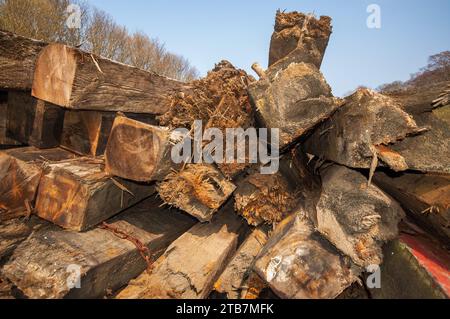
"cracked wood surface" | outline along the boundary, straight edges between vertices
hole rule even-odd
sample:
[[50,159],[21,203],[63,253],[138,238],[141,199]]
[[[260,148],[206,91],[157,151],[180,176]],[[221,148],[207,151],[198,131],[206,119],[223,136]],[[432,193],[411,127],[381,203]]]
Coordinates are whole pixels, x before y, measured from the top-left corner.
[[[65,231],[55,226],[48,226],[37,231],[21,244],[17,248],[3,270],[4,275],[29,298],[101,298],[106,296],[109,291],[115,291],[145,270],[147,265],[132,242],[117,237],[108,230],[98,228],[82,233]],[[140,240],[144,245],[148,247],[155,258],[173,241],[193,225],[194,220],[180,213],[160,207],[161,203],[154,199],[149,199],[129,209],[107,223]],[[81,289],[74,289],[66,284],[72,279],[70,269],[75,269],[75,265],[81,272]]]
[[232,205],[227,205],[214,219],[211,223],[198,224],[192,228],[169,246],[165,253],[156,261],[150,273],[145,272],[135,280],[116,297],[120,299],[157,299],[161,298],[190,299],[203,299],[209,296],[217,279],[237,249],[239,235],[245,230],[243,221],[233,212]]

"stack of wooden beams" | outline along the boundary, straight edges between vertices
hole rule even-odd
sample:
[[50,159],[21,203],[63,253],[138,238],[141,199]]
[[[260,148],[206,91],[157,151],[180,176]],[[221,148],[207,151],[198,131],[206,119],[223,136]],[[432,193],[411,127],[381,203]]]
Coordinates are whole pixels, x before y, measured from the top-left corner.
[[[277,12],[267,71],[255,64],[258,80],[223,60],[202,79],[184,83],[119,63],[61,44],[39,42],[0,31],[0,297],[9,296],[13,289],[30,298],[262,298],[267,295],[285,298],[348,298],[357,291],[359,296],[370,297],[363,280],[373,269],[384,264],[384,252],[405,238],[403,225],[408,224],[408,236],[412,236],[411,225],[417,223],[436,245],[449,245],[450,131],[447,123],[428,111],[416,113],[399,99],[362,88],[344,99],[334,97],[320,68],[332,31],[330,18],[297,13]],[[214,154],[230,152],[226,145],[218,146],[201,161],[196,161],[195,150],[208,150],[203,133],[212,127],[219,136],[231,129],[279,129],[279,155],[267,140],[259,139],[256,146],[246,142],[243,162],[228,157],[221,163]],[[267,175],[267,161],[251,161],[250,150],[271,149],[272,160],[279,161],[279,169]],[[403,280],[389,258],[390,280]],[[443,297],[448,293],[437,286],[428,295]],[[444,99],[442,94],[428,100],[431,109]],[[183,154],[178,162],[174,158],[185,145],[194,154]],[[438,265],[449,272],[448,258],[440,256]],[[232,153],[242,154],[241,146],[233,144]]]

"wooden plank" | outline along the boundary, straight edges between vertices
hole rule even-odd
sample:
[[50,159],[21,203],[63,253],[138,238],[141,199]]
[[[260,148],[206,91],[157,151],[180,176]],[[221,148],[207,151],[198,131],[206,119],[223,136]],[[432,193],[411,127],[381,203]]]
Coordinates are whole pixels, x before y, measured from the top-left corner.
[[195,217],[202,222],[210,221],[214,215],[226,202],[237,187],[225,178],[220,171],[211,165],[201,164],[196,165],[188,165],[179,172],[173,172],[168,175],[164,181],[157,184],[157,190],[159,195],[166,204],[176,207]]
[[75,155],[59,148],[43,150],[40,150],[33,147],[27,147],[8,150],[0,152],[0,215],[14,214],[15,210],[21,213],[27,210],[26,208],[27,204],[33,205],[36,195],[41,175],[44,167],[48,162],[66,159],[75,157]]
[[147,124],[122,116],[117,116],[113,125],[105,152],[106,164],[106,171],[111,174],[127,179],[144,182],[163,180],[171,170],[181,167],[182,163],[176,163],[172,161],[171,154],[172,146],[183,141],[188,136],[175,132],[171,132],[168,128],[155,126]]
[[214,285],[214,289],[217,293],[225,295],[227,299],[239,299],[246,296],[241,294],[244,290],[246,292],[251,282],[249,282],[253,266],[257,256],[266,243],[268,238],[268,233],[261,228],[257,228],[251,232],[251,233],[240,247],[229,264]]
[[0,30],[0,88],[6,89],[25,90],[31,90],[36,59],[41,50],[43,49],[46,43],[41,42],[19,36],[9,32]]
[[98,224],[150,196],[155,192],[154,185],[140,184],[117,178],[113,178],[104,171],[104,161],[99,159],[79,158],[49,164],[46,171],[42,176],[36,201],[36,211],[39,217],[52,222],[64,228],[76,231],[84,231]]
[[408,214],[412,218],[422,227],[441,238],[450,247],[450,175],[440,175],[413,173],[405,173],[401,175],[390,175],[383,172],[376,172],[374,179],[375,183],[397,200],[405,209]]
[[19,244],[25,240],[32,232],[37,230],[47,224],[40,219],[34,216],[29,219],[19,218],[4,221],[2,220],[0,224],[0,264],[4,264],[6,260]]
[[361,270],[345,258],[327,241],[316,234],[312,225],[301,210],[298,214],[292,215],[279,224],[266,245],[255,264],[255,270],[269,285],[272,290],[281,298],[298,299],[334,299],[355,281]]
[[54,104],[72,109],[85,109],[103,111],[117,111],[139,113],[164,114],[170,106],[170,96],[189,87],[184,83],[133,67],[102,58],[62,44],[50,44],[43,49],[37,61],[34,76],[32,93],[35,97]]
[[399,232],[398,227],[400,220],[404,217],[404,213],[399,204],[374,185],[367,186],[367,178],[359,172],[342,166],[333,165],[321,170],[322,184],[322,191],[316,207],[316,215],[313,219],[315,228],[320,233],[345,255],[349,256],[356,265],[363,267],[381,264],[383,259],[382,248],[383,244],[396,238]]
[[40,148],[51,148],[59,146],[61,137],[64,115],[64,110],[58,106],[36,99],[31,96],[29,91],[10,91],[8,95],[8,109],[7,132],[9,136],[23,143]]
[[[19,246],[3,269],[4,275],[29,298],[104,298],[110,291],[114,292],[145,270],[147,265],[134,244],[127,240],[121,239],[108,230],[97,228],[84,233],[80,233],[65,231],[55,226],[49,226],[36,232]],[[141,241],[150,251],[157,258],[168,245],[193,225],[194,221],[190,218],[180,213],[161,208],[160,203],[154,199],[149,199],[126,211],[107,223]],[[72,288],[66,284],[71,277],[70,269],[80,269],[81,280],[79,289]]]
[[331,24],[331,18],[326,16],[322,16],[318,19],[312,15],[308,15],[298,12],[282,12],[278,10],[276,15],[275,24],[275,29],[271,39],[269,55],[269,67],[282,60],[289,61],[289,63],[298,62],[312,63],[318,68],[320,68],[329,40],[332,31]]
[[6,91],[0,91],[0,147],[5,147],[5,148],[14,146],[18,146],[22,144],[21,143],[9,137],[8,138],[7,129],[7,116],[8,96],[8,92]]
[[208,297],[212,290],[215,282],[237,249],[239,234],[244,230],[244,223],[234,213],[230,204],[210,223],[198,224],[192,228],[169,246],[165,253],[155,263],[151,273],[145,272],[135,280],[116,297],[120,299],[154,299],[165,298],[188,299],[203,299]]

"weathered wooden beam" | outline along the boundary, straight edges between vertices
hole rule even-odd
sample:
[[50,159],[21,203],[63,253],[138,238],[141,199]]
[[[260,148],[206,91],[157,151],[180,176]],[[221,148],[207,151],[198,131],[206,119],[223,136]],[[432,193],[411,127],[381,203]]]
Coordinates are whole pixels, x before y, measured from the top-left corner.
[[113,177],[104,172],[104,161],[99,159],[85,158],[79,158],[49,164],[41,179],[36,201],[36,211],[39,217],[52,222],[66,229],[77,231],[84,231],[96,225],[154,194],[155,190],[153,185],[137,183]]
[[331,18],[326,16],[322,16],[318,19],[311,14],[305,14],[298,12],[290,12],[288,13],[277,11],[275,22],[275,29],[271,39],[269,58],[269,67],[282,60],[289,60],[289,63],[298,62],[312,63],[318,68],[320,68],[332,31],[331,22]]
[[170,106],[170,96],[188,88],[187,84],[133,67],[102,58],[62,44],[50,44],[43,49],[36,63],[32,92],[33,96],[57,105],[72,109],[85,109],[103,111],[116,111],[141,113],[164,114]]
[[168,128],[155,126],[147,124],[122,116],[117,116],[114,122],[107,145],[105,153],[106,163],[106,171],[113,175],[132,180],[146,182],[158,180],[163,180],[171,170],[181,166],[184,163],[175,163],[171,157],[172,148],[175,144],[180,143],[189,136],[175,132],[171,132]]
[[240,218],[233,212],[232,205],[227,205],[215,218],[211,223],[201,224],[196,225],[170,245],[166,251],[155,263],[151,272],[145,272],[120,293],[116,298],[123,299],[149,299],[160,298],[203,299],[209,296],[217,279],[236,250],[239,236],[246,227]]
[[[134,244],[128,240],[119,238],[111,230],[97,228],[81,233],[64,231],[55,226],[50,226],[41,229],[33,234],[17,248],[9,261],[3,268],[3,274],[29,298],[102,298],[124,286],[129,280],[137,276],[145,270],[147,265]],[[140,242],[149,249],[151,256],[157,258],[167,246],[194,224],[192,219],[180,213],[161,208],[160,203],[154,199],[149,199],[129,209],[112,220],[108,221],[108,225],[127,234]],[[80,270],[80,289],[68,284],[75,284],[77,277],[72,271]]]
[[220,171],[212,165],[207,165],[199,164],[197,165],[188,165],[180,171],[170,173],[163,182],[158,183],[157,188],[159,195],[166,204],[179,208],[203,222],[210,221],[214,215],[226,202],[237,187],[225,178]]
[[8,137],[7,130],[7,122],[8,118],[7,114],[8,108],[7,109],[8,103],[8,92],[6,91],[0,91],[0,147],[8,147],[17,146],[21,145],[21,143],[12,138]]
[[390,175],[383,172],[377,172],[374,177],[375,183],[398,201],[409,215],[412,218],[422,227],[441,238],[450,248],[450,175],[440,175],[413,173],[406,173],[399,175]]
[[361,270],[343,256],[327,241],[315,233],[313,226],[302,211],[289,217],[279,224],[256,261],[255,270],[269,285],[272,290],[281,298],[298,299],[334,299],[355,281]]
[[59,107],[35,98],[31,96],[29,91],[11,91],[8,93],[7,134],[11,137],[23,143],[40,148],[51,148],[59,146],[62,132],[64,115],[64,109]]
[[330,119],[318,126],[304,144],[304,149],[307,153],[315,155],[322,159],[330,160],[343,165],[355,168],[371,168],[375,154],[391,168],[397,171],[407,170],[408,166],[404,159],[394,151],[390,145],[406,138],[407,136],[417,134],[423,131],[416,123],[412,117],[401,109],[400,105],[390,98],[367,89],[361,89],[352,95],[346,98],[346,104],[337,111]]
[[322,186],[322,191],[316,207],[316,215],[313,219],[315,228],[327,239],[344,254],[350,257],[355,264],[362,267],[367,267],[371,265],[380,265],[383,259],[382,250],[383,244],[398,237],[398,224],[405,215],[399,204],[374,185],[367,186],[367,178],[359,172],[342,166],[333,165],[321,170]]
[[19,36],[9,32],[0,30],[0,88],[4,89],[23,90],[31,90],[32,85],[35,63],[38,55],[47,43],[41,42]]
[[0,215],[14,214],[15,210],[19,213],[26,212],[33,205],[42,173],[44,168],[49,162],[63,160],[76,157],[75,155],[67,151],[57,148],[54,149],[40,150],[33,147],[12,149],[0,152]]
[[257,228],[251,232],[244,242],[239,248],[231,261],[214,285],[214,289],[217,293],[226,295],[227,299],[239,299],[246,296],[241,295],[243,291],[247,292],[252,282],[249,282],[254,262],[257,256],[266,243],[268,238],[267,232],[261,228]]
[[250,84],[248,89],[251,100],[257,111],[257,115],[263,127],[275,129],[279,129],[279,144],[281,149],[284,150],[317,125],[329,117],[338,109],[341,104],[340,100],[332,96],[331,89],[323,76],[317,68],[313,64],[297,63],[292,63],[282,69],[276,69],[270,68],[266,71],[267,76],[254,83]]

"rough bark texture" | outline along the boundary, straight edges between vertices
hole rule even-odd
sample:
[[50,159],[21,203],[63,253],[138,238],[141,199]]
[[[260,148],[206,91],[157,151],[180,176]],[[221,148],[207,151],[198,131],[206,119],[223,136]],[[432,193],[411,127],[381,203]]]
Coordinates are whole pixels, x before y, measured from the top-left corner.
[[374,178],[375,183],[397,200],[405,209],[408,214],[423,227],[438,235],[450,247],[450,175],[438,175],[414,173],[407,173],[400,175],[392,175],[381,172],[377,172]]
[[113,175],[132,180],[146,182],[158,180],[163,180],[171,170],[181,167],[182,163],[175,163],[171,157],[172,147],[176,144],[183,143],[183,140],[189,137],[178,132],[171,132],[168,128],[153,126],[118,115],[114,122],[105,152],[106,164],[106,171]]
[[32,92],[33,96],[51,103],[72,109],[85,109],[103,111],[116,111],[141,113],[164,114],[170,106],[169,96],[174,93],[181,92],[189,87],[184,83],[133,67],[115,62],[60,44],[50,44],[43,49],[36,63]]
[[33,147],[27,147],[8,150],[0,152],[0,215],[4,216],[13,215],[17,212],[18,214],[27,213],[27,203],[32,206],[35,199],[41,175],[45,166],[50,162],[76,157],[72,153],[56,148],[57,149],[40,150]]
[[[213,70],[209,71],[206,77],[190,83],[192,90],[184,92],[183,94],[176,94],[171,97],[171,106],[168,112],[159,117],[160,125],[176,128],[182,127],[186,128],[190,128],[195,120],[201,120],[205,126],[211,117],[220,117],[221,113],[223,109],[217,107],[222,103],[232,101],[227,105],[232,110],[246,110],[248,106],[247,84],[255,80],[244,71],[237,69],[229,62],[224,60],[218,63]],[[227,101],[221,101],[227,96],[234,99]],[[237,114],[233,116],[239,116],[239,112]],[[219,128],[223,127],[223,123],[220,127]]]
[[22,37],[6,31],[0,31],[0,88],[4,89],[27,90],[31,89],[32,85],[35,63],[38,55],[45,45],[45,43]]
[[232,212],[232,208],[229,204],[211,223],[196,225],[169,246],[165,253],[155,263],[151,273],[145,272],[120,293],[117,298],[122,299],[153,299],[158,298],[197,299],[203,299],[209,296],[217,279],[235,252],[238,244],[238,238],[244,227],[244,223]]
[[36,211],[38,216],[66,229],[77,231],[84,231],[100,223],[155,193],[154,185],[141,184],[117,178],[113,178],[104,172],[104,164],[102,160],[86,158],[77,159],[58,162],[49,164],[47,169],[40,182],[36,203]]
[[282,70],[272,70],[270,67],[266,77],[255,83],[249,84],[249,92],[251,99],[257,110],[262,126],[280,130],[280,148],[284,149],[292,143],[296,142],[300,137],[312,129],[318,124],[330,116],[337,110],[340,105],[340,101],[332,97],[331,89],[318,69],[313,64],[297,63],[292,63]]
[[29,219],[22,218],[18,218],[5,221],[2,220],[0,224],[0,264],[3,264],[10,255],[20,243],[27,239],[29,235],[33,232],[46,225],[46,223],[34,216]]
[[267,232],[261,228],[257,228],[251,232],[251,233],[240,247],[229,264],[214,285],[214,290],[219,293],[225,294],[228,299],[239,299],[243,297],[241,293],[247,290],[249,285],[249,279],[256,257],[267,242],[268,236]]
[[10,147],[17,146],[21,145],[21,143],[12,138],[8,137],[7,131],[8,115],[8,92],[6,91],[0,91],[0,147]]
[[421,131],[412,117],[401,109],[400,105],[396,104],[394,100],[370,90],[366,89],[361,89],[346,99],[346,104],[342,107],[327,121],[314,130],[313,134],[307,139],[304,145],[305,151],[324,159],[330,160],[343,165],[356,168],[370,168],[373,160],[374,154],[379,153],[380,158],[385,160],[390,167],[395,170],[404,170],[408,168],[401,157],[395,154],[383,154],[388,151],[383,149],[377,150],[377,146],[386,146],[404,139],[409,135],[416,134]]
[[213,165],[202,165],[188,165],[179,172],[171,172],[164,181],[158,184],[157,189],[160,196],[166,204],[179,208],[203,222],[211,220],[214,215],[233,193],[236,187],[233,183],[229,182]]
[[293,62],[300,62],[311,63],[320,68],[332,31],[331,22],[331,18],[326,16],[322,16],[318,20],[312,15],[308,15],[297,12],[286,13],[278,11],[276,15],[275,24],[275,29],[271,40],[269,56],[269,66],[271,66],[280,60],[284,59]]
[[358,172],[342,166],[331,166],[321,171],[322,183],[322,192],[317,207],[314,222],[316,229],[327,239],[344,254],[350,257],[355,264],[362,267],[381,264],[383,259],[382,250],[382,244],[396,238],[398,234],[398,224],[405,213],[398,204],[374,185],[367,187],[367,180],[365,176]]
[[10,91],[8,95],[8,107],[7,132],[8,136],[26,144],[40,148],[49,148],[58,147],[60,143],[64,117],[64,109],[57,106],[32,97],[29,91]]
[[[4,274],[29,298],[101,298],[107,295],[108,291],[115,291],[146,269],[147,265],[134,244],[127,240],[121,239],[108,230],[97,228],[84,233],[79,233],[64,231],[54,226],[49,226],[36,232],[16,249],[10,260],[3,269]],[[141,241],[157,257],[173,241],[193,225],[193,220],[179,213],[159,208],[160,203],[152,199],[139,204],[107,223]],[[73,289],[66,284],[72,279],[70,269],[71,264],[73,269],[77,266],[81,271],[81,289]]]
[[360,270],[344,257],[329,243],[314,231],[313,225],[301,214],[295,214],[290,216],[280,224],[270,238],[268,243],[258,258],[255,267],[256,272],[267,282],[272,290],[281,298],[298,299],[331,299],[336,297],[357,280]]

